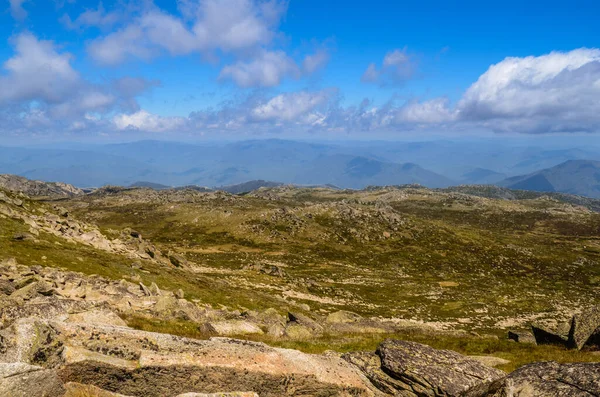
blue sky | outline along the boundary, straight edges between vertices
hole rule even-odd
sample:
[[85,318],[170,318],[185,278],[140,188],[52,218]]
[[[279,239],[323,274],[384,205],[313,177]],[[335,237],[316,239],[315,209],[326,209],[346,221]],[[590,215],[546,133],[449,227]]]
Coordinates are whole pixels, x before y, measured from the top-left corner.
[[255,135],[384,136],[440,134],[532,134],[597,132],[600,121],[600,33],[597,27],[600,5],[592,1],[508,1],[498,2],[394,1],[174,0],[147,1],[5,0],[0,17],[0,134],[15,137],[48,136],[60,138],[117,135],[168,136],[242,136]]

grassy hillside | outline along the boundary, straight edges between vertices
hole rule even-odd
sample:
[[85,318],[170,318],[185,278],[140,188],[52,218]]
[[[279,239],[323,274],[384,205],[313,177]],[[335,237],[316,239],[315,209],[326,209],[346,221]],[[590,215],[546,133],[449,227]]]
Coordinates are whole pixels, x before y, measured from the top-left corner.
[[[222,306],[241,311],[274,308],[284,314],[287,310],[300,311],[321,319],[329,313],[344,309],[369,317],[384,318],[417,326],[399,334],[326,334],[305,340],[282,340],[265,336],[250,337],[270,344],[312,352],[372,349],[385,337],[409,339],[470,354],[492,354],[512,361],[503,368],[508,370],[536,360],[597,361],[599,356],[550,346],[527,346],[504,341],[507,329],[525,329],[532,322],[562,322],[579,309],[600,303],[600,238],[600,215],[586,207],[539,195],[521,197],[519,192],[501,191],[512,195],[510,200],[478,197],[492,194],[484,188],[469,187],[474,196],[452,191],[434,191],[418,187],[374,188],[362,191],[276,187],[241,195],[213,192],[107,188],[90,195],[53,202],[38,202],[6,192],[0,207],[0,261],[14,256],[22,264],[58,267],[115,279],[155,283],[164,290],[183,289],[187,298],[218,308]],[[133,228],[167,257],[169,252],[181,253],[189,262],[183,266],[167,265],[151,260],[136,259],[63,239],[45,231],[21,241],[14,238],[30,229],[16,214],[31,218],[60,212],[63,206],[71,212],[70,218],[88,225],[98,225],[105,236],[118,240]],[[195,323],[131,317],[126,319],[134,327],[201,338],[208,337]],[[482,339],[474,335],[496,335]],[[11,200],[23,201],[17,206]]]
[[[236,295],[246,292],[259,292],[327,311],[346,309],[370,316],[410,319],[475,330],[494,329],[525,324],[534,319],[561,319],[581,307],[599,303],[600,280],[599,253],[600,215],[585,208],[545,198],[514,200],[489,199],[454,193],[445,193],[416,188],[390,188],[356,192],[282,187],[262,190],[245,196],[211,193],[128,190],[112,195],[100,193],[64,203],[80,217],[99,225],[106,231],[130,226],[161,247],[184,253],[189,260],[199,265],[200,273],[223,279],[235,285]],[[284,277],[275,277],[255,271],[262,266],[275,266],[283,270]]]

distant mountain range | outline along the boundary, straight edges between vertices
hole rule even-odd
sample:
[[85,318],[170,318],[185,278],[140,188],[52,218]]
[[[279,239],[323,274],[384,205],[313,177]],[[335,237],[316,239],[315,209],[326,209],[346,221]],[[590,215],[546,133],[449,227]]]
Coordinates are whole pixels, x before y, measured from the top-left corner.
[[[274,139],[234,142],[188,143],[149,141],[102,145],[75,144],[46,147],[0,147],[0,173],[20,175],[33,180],[62,181],[82,188],[109,185],[150,187],[156,189],[187,186],[195,189],[218,188],[225,189],[252,181],[249,185],[234,188],[249,191],[255,181],[310,186],[331,184],[341,188],[361,189],[367,186],[384,185],[420,184],[427,187],[438,188],[464,184],[494,184],[540,190],[574,192],[597,195],[591,176],[573,168],[565,169],[562,177],[546,175],[546,170],[572,160],[593,161],[600,159],[600,148],[591,145],[581,148],[535,146],[494,140],[443,140],[423,142],[385,142],[381,141],[320,143]],[[577,175],[588,175],[579,183],[590,186],[576,187],[568,184],[579,184]],[[577,180],[570,182],[559,182],[571,175]]]
[[556,166],[538,171],[527,175],[517,176],[506,179],[497,184],[512,189],[528,190],[546,192],[560,192],[596,198],[600,198],[600,161],[580,160],[570,160]]
[[232,194],[236,194],[247,193],[264,187],[267,188],[280,186],[284,184],[277,182],[273,182],[261,180],[256,180],[250,181],[244,183],[226,186],[217,187],[216,190],[220,190],[225,191]]

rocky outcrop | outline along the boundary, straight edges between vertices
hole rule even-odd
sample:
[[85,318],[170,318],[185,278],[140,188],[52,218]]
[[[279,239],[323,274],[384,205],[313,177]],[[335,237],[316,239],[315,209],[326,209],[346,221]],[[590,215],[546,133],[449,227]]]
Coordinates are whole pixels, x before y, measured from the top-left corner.
[[[385,340],[378,348],[376,353],[381,360],[381,370],[402,385],[400,389],[395,383],[394,388],[399,391],[399,395],[406,396],[459,396],[474,388],[481,387],[504,377],[506,373],[487,366],[476,360],[452,351],[434,349],[428,346],[413,342],[394,340]],[[389,386],[389,382],[384,382]]]
[[61,238],[71,243],[82,244],[100,250],[125,256],[134,260],[151,261],[167,267],[183,267],[189,265],[188,261],[182,256],[169,251],[164,253],[148,241],[143,239],[140,234],[129,229],[123,230],[119,238],[112,239],[103,234],[97,226],[74,219],[67,210],[59,206],[49,206],[38,203],[25,202],[12,193],[0,191],[0,215],[21,221],[30,228],[27,232],[18,232],[13,235],[13,241],[18,242],[35,242],[42,232]]
[[[564,323],[555,328],[539,325],[532,325],[532,331],[537,344],[554,344],[580,350],[586,345],[597,349],[600,347],[600,306],[595,306],[585,310],[578,314],[574,315],[568,323]],[[509,333],[509,339],[512,334]]]
[[30,318],[19,320],[1,333],[3,344],[0,355],[0,360],[39,365],[56,371],[62,381],[93,385],[105,390],[131,396],[166,397],[192,392],[215,393],[233,388],[254,391],[262,397],[277,396],[377,396],[378,392],[359,370],[335,355],[312,355],[293,350],[273,348],[261,343],[219,338],[208,340],[197,340],[135,330],[120,326],[83,324]]
[[600,363],[585,363],[561,364],[554,362],[543,362],[527,365],[516,370],[505,378],[495,382],[490,386],[486,395],[490,397],[531,397],[535,396],[590,397],[600,395]]
[[59,198],[71,197],[84,194],[83,190],[69,184],[57,182],[47,182],[30,180],[26,178],[14,175],[2,174],[4,175],[0,175],[0,188],[15,192],[20,192],[32,197]]

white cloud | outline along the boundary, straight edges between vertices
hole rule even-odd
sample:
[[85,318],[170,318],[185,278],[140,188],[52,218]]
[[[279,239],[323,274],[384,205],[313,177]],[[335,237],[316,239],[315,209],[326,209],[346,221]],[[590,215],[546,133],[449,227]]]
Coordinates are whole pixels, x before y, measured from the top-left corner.
[[554,52],[539,57],[507,58],[497,64],[491,66],[465,93],[457,107],[461,119],[468,121],[497,121],[496,129],[508,130],[513,129],[525,132],[544,132],[577,130],[584,131],[596,129],[600,119],[600,49],[578,49],[568,52]]
[[362,82],[378,84],[383,86],[392,85],[400,85],[414,77],[417,69],[417,63],[414,56],[408,53],[406,48],[402,49],[396,49],[387,53],[384,58],[382,66],[379,70],[375,63],[371,63],[363,74],[361,80]]
[[29,0],[9,0],[11,14],[13,18],[20,21],[24,20],[27,16],[27,11],[23,8],[23,4]]
[[226,0],[202,0],[197,3],[187,1],[180,4],[180,8],[189,21],[166,13],[156,8],[144,11],[130,23],[119,30],[104,37],[95,40],[89,45],[88,50],[92,57],[100,63],[112,65],[120,63],[130,57],[146,60],[163,52],[173,55],[181,55],[196,52],[207,52],[215,51],[232,52],[254,50],[271,42],[277,33],[276,29],[287,8],[287,3],[282,1]]
[[49,41],[41,41],[31,34],[25,33],[18,36],[14,40],[16,55],[2,64],[8,75],[0,76],[0,102],[40,99],[52,103],[63,101],[71,95],[74,87],[79,84],[80,80],[79,74],[71,67],[71,55],[67,53],[58,53],[53,43]]
[[125,77],[98,84],[87,81],[72,66],[73,56],[67,52],[61,52],[53,42],[41,40],[29,33],[23,33],[13,38],[14,55],[2,64],[4,73],[0,73],[0,114],[13,114],[19,117],[3,117],[3,122],[8,121],[4,128],[12,127],[39,128],[43,127],[61,129],[78,121],[82,121],[89,126],[92,122],[83,120],[90,111],[103,115],[115,111],[138,111],[139,107],[135,98],[158,83],[138,78]]
[[449,101],[445,98],[437,98],[422,102],[410,102],[406,104],[398,109],[395,117],[397,121],[408,123],[425,124],[447,123],[455,119],[456,115],[453,111],[449,109]]
[[282,94],[278,95],[264,103],[252,108],[251,113],[253,120],[262,121],[298,121],[301,117],[313,124],[315,117],[313,111],[319,107],[327,103],[331,96],[331,92],[326,90],[315,92],[299,92]]
[[112,119],[117,129],[121,130],[134,129],[146,132],[177,132],[178,129],[184,126],[186,119],[181,117],[162,117],[148,112],[143,110],[130,114],[121,114],[117,115]]
[[279,85],[283,79],[288,77],[297,78],[301,77],[301,72],[295,62],[282,51],[265,51],[252,60],[247,62],[238,62],[232,65],[225,66],[221,72],[219,78],[220,80],[231,79],[238,85],[242,87],[273,87]]

